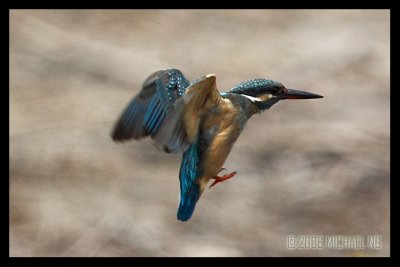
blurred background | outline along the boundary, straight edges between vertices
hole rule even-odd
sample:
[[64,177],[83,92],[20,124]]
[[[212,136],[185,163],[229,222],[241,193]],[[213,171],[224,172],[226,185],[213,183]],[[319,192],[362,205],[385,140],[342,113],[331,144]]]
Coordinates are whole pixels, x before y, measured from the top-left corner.
[[[390,122],[389,51],[389,10],[88,10],[10,10],[10,256],[389,256]],[[110,138],[110,131],[125,106],[140,89],[143,81],[152,72],[169,67],[181,69],[189,80],[215,72],[219,89],[224,92],[242,80],[259,77],[280,81],[286,86],[325,95],[323,99],[304,101],[284,101],[250,120],[223,167],[239,172],[235,178],[204,192],[191,220],[184,224],[176,219],[179,190],[178,176],[181,156],[161,153],[149,139],[116,145]],[[383,248],[377,250],[289,250],[286,245],[287,235],[381,235]]]

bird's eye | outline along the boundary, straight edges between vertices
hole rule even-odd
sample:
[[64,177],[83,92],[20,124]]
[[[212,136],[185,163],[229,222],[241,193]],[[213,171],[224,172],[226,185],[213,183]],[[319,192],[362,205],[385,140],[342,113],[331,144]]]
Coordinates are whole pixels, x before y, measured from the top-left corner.
[[285,94],[287,91],[288,90],[284,87],[279,87],[278,89],[277,87],[277,91],[276,94],[279,95]]

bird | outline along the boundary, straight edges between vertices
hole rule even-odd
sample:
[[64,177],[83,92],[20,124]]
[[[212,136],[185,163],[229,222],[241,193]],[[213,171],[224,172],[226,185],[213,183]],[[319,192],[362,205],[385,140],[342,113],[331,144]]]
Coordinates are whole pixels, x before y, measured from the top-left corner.
[[214,180],[210,188],[221,182],[230,179],[236,175],[236,171],[223,175],[219,174],[226,170],[223,166],[234,144],[243,130],[247,122],[253,115],[267,110],[280,101],[288,99],[315,99],[323,96],[309,92],[287,88],[279,82],[273,80],[261,78],[251,79],[241,82],[226,92],[218,92],[215,74],[209,74],[190,82],[181,71],[175,68],[170,68],[153,72],[144,82],[140,91],[127,105],[116,122],[111,133],[112,139],[116,142],[123,142],[133,139],[137,140],[150,136],[161,150],[167,153],[182,153],[182,159],[179,173],[180,189],[180,199],[177,214],[177,219],[184,222],[192,217],[196,205],[210,180]]

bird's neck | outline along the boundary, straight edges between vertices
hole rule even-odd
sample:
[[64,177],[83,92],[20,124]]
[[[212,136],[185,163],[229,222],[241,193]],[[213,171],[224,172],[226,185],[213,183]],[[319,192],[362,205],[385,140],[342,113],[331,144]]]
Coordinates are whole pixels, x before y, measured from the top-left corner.
[[236,107],[241,109],[245,114],[247,118],[249,118],[253,115],[262,111],[257,104],[255,100],[251,99],[251,96],[249,97],[240,94],[232,93],[223,93],[222,96],[231,100],[231,101]]

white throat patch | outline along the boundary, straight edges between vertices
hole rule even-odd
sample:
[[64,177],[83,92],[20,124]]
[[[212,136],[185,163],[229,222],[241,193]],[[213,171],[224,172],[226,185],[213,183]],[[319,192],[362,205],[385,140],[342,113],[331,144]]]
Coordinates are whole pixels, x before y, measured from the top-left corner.
[[259,98],[254,97],[247,95],[243,94],[241,95],[247,98],[253,102],[257,102],[255,101],[260,102],[261,102],[261,99]]
[[247,98],[253,102],[262,102],[272,98],[277,97],[271,94],[263,95],[262,94],[261,98],[259,97],[254,97],[247,95],[243,94],[241,95]]

